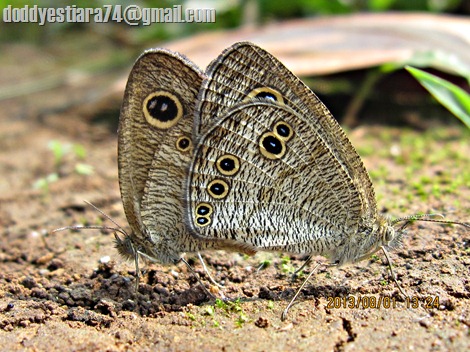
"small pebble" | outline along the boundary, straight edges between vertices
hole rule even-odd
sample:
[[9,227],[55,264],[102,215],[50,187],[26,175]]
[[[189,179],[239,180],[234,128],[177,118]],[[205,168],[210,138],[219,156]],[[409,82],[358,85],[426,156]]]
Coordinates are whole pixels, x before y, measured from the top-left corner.
[[104,256],[99,259],[99,263],[104,264],[105,264],[109,263],[111,259],[110,256]]

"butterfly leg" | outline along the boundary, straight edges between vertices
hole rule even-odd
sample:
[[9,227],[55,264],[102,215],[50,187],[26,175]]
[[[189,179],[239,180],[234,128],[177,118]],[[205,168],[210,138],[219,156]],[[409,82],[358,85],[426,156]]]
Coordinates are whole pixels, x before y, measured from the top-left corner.
[[143,253],[139,252],[139,250],[135,247],[133,242],[130,236],[126,234],[125,235],[124,239],[122,239],[118,236],[116,232],[114,233],[115,239],[115,246],[118,251],[120,255],[127,259],[133,259],[135,264],[135,294],[137,294],[140,281],[139,257],[141,255],[144,257],[148,257]]
[[292,274],[291,279],[293,281],[297,278],[298,274],[308,265],[311,263],[313,255],[309,255],[299,269],[298,269]]
[[202,287],[208,296],[212,298],[212,299],[216,299],[216,298],[207,288],[202,282],[199,276],[194,270],[191,266],[185,259],[181,257],[181,258],[176,261],[175,260],[175,264],[180,261],[184,263],[189,269],[194,276],[195,276],[198,281],[198,282]]
[[385,256],[387,259],[388,265],[390,272],[390,274],[393,280],[397,286],[400,292],[404,297],[405,299],[408,298],[408,297],[398,282],[395,275],[392,267],[392,263],[387,251],[385,248],[386,247],[381,246],[382,251],[384,252]]
[[203,267],[203,268],[209,279],[214,285],[220,288],[223,288],[224,286],[216,282],[211,275],[204,261],[200,252],[198,252],[198,257]]
[[139,286],[141,273],[140,274],[139,263],[139,252],[134,250],[134,254],[135,270],[135,295],[136,293],[137,295]]
[[[299,294],[306,284],[307,282],[310,278],[317,270],[320,267],[321,263],[317,263],[317,264],[309,274],[305,280],[303,282],[300,287],[296,292],[294,296],[289,303],[283,312],[281,316],[281,320],[283,321],[287,318],[287,314],[289,310],[297,298]],[[310,256],[307,260],[311,260]],[[305,264],[301,267],[302,269],[305,265]]]

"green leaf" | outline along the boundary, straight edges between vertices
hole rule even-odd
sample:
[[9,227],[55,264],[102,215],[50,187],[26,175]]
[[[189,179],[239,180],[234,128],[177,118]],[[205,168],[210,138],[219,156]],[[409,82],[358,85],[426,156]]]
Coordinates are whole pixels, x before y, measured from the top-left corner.
[[369,0],[367,4],[369,9],[373,11],[383,11],[388,9],[392,6],[395,1],[396,0]]
[[38,179],[34,182],[33,187],[36,189],[42,189],[43,191],[48,192],[49,189],[49,185],[54,182],[58,181],[59,177],[57,173],[52,173],[43,178]]
[[56,140],[53,140],[49,141],[48,146],[49,150],[51,150],[54,156],[54,161],[56,166],[59,166],[62,162],[64,155],[67,154],[70,148],[70,145],[66,144],[64,144]]
[[93,166],[87,164],[81,163],[77,163],[75,166],[75,170],[78,174],[83,175],[89,175],[93,174],[94,170]]
[[207,306],[206,309],[206,314],[212,316],[214,315],[214,308],[211,306]]
[[470,129],[470,95],[459,87],[445,80],[421,70],[406,65],[406,68],[439,102],[457,117]]
[[73,150],[75,155],[80,159],[85,159],[86,155],[86,151],[84,146],[80,144],[74,144],[72,147]]

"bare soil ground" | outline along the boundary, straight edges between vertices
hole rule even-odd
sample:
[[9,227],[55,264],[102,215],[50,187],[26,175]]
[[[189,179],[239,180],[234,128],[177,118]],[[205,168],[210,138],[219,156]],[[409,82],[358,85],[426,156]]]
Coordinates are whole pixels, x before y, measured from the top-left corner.
[[[172,351],[294,351],[470,350],[470,307],[469,254],[470,233],[462,227],[422,223],[413,224],[404,240],[403,248],[391,254],[399,281],[413,301],[404,301],[391,279],[382,254],[360,263],[342,268],[322,268],[306,286],[285,322],[279,316],[303,279],[292,282],[290,272],[302,264],[302,258],[286,257],[281,254],[258,254],[250,259],[234,253],[214,252],[203,253],[214,278],[225,286],[222,290],[214,287],[194,255],[186,256],[214,296],[232,298],[231,303],[218,303],[209,297],[184,265],[166,267],[155,264],[147,265],[136,294],[133,263],[124,262],[113,247],[113,234],[96,231],[69,231],[50,233],[55,228],[77,224],[103,224],[103,217],[84,203],[85,199],[96,205],[120,224],[126,225],[118,188],[116,156],[116,135],[101,125],[91,124],[67,111],[33,118],[23,99],[10,99],[2,104],[0,112],[0,344],[2,350],[121,351],[165,350]],[[439,131],[423,141],[421,132],[383,126],[357,128],[348,133],[372,174],[382,211],[401,216],[424,212],[444,212],[449,219],[470,219],[469,160],[470,156],[469,133],[462,128],[434,125],[432,129]],[[83,160],[72,152],[67,153],[57,166],[48,145],[53,139],[65,144],[83,146],[87,154]],[[58,175],[47,187],[37,189],[32,186],[53,172]],[[90,164],[95,170],[90,176],[75,172],[78,163]],[[60,92],[52,90],[36,97],[38,101],[53,101]],[[271,263],[265,270],[256,271],[263,260]],[[379,309],[369,307],[380,299],[383,303]],[[358,305],[352,309],[344,302]]]

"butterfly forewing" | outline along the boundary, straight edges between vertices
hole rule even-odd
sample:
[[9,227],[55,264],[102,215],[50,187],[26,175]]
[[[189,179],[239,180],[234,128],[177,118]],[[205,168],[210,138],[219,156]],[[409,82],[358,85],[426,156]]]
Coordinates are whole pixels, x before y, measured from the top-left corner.
[[248,253],[253,252],[249,245],[226,240],[210,241],[190,235],[184,223],[184,203],[183,189],[194,148],[192,138],[195,105],[197,96],[203,77],[201,70],[182,55],[163,49],[155,49],[146,52],[137,60],[130,74],[124,97],[120,118],[118,147],[119,179],[123,203],[127,218],[132,230],[131,234],[127,237],[133,250],[148,259],[167,263],[179,260],[182,252],[197,251],[210,248],[226,248]]
[[132,229],[131,240],[138,251],[164,262],[179,258],[179,253],[196,247],[194,238],[189,235],[183,224],[183,203],[181,194],[188,165],[191,159],[193,148],[192,136],[194,108],[198,91],[203,77],[201,70],[188,60],[180,55],[164,49],[156,49],[145,52],[136,62],[130,74],[126,88],[120,119],[118,148],[119,180],[124,209],[129,223]]

